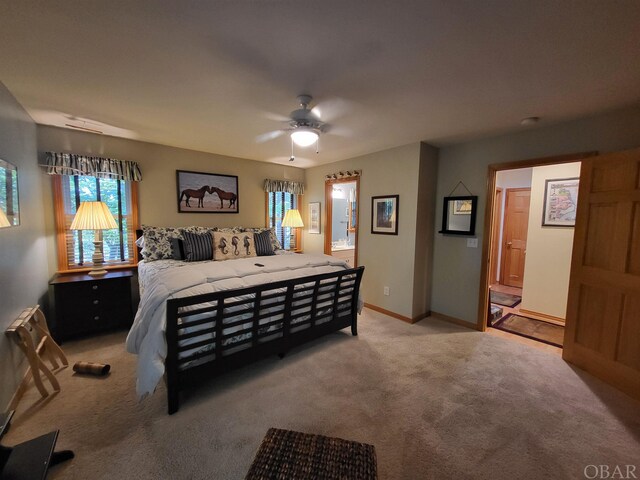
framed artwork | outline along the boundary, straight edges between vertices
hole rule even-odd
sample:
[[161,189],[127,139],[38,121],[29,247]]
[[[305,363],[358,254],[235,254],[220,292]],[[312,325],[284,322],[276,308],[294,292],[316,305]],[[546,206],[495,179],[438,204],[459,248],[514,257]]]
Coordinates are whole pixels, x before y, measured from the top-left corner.
[[177,183],[178,213],[239,213],[238,182],[237,176],[178,170],[176,172]]
[[455,200],[454,204],[453,215],[471,215],[472,209],[472,199],[462,199],[460,200]]
[[377,234],[398,235],[398,213],[399,195],[388,195],[386,196],[376,196],[372,197],[371,222],[371,234]]
[[321,207],[320,202],[313,202],[309,204],[309,234],[321,234]]
[[542,226],[565,227],[571,227],[575,226],[578,196],[579,182],[579,178],[568,178],[564,179],[549,179],[545,181],[545,192],[544,197]]

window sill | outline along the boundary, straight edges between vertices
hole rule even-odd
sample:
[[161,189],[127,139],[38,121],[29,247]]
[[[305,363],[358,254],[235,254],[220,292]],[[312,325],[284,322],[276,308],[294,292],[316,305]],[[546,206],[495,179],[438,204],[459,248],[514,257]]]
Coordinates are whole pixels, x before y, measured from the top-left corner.
[[[135,263],[131,263],[103,266],[104,269],[108,271],[115,271],[129,269],[137,269],[137,262]],[[94,267],[83,267],[79,268],[71,268],[59,270],[55,273],[60,274],[85,273],[91,271]]]

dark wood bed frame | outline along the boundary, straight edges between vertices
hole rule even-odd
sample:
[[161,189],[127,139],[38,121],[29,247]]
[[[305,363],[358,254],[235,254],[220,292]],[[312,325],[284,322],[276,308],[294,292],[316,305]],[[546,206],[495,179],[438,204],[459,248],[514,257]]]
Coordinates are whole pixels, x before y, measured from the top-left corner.
[[[357,336],[358,295],[364,270],[362,266],[356,268],[258,285],[249,287],[167,300],[166,329],[167,355],[165,361],[165,377],[168,399],[168,414],[174,414],[179,408],[179,395],[186,387],[251,363],[265,357],[276,354],[282,358],[287,351],[306,342],[350,326],[352,335]],[[250,337],[224,345],[226,339],[249,333]],[[222,330],[239,326],[237,331],[225,334]],[[143,232],[137,229],[138,239]],[[199,319],[189,319],[196,315]]]

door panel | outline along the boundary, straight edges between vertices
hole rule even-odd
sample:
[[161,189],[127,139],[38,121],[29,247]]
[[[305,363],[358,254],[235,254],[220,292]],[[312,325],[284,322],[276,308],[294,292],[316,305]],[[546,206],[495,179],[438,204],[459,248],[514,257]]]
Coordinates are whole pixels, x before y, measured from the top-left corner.
[[506,201],[504,227],[503,242],[503,252],[502,283],[505,285],[522,288],[523,284],[524,271],[528,225],[530,198],[530,188],[506,189]]
[[635,397],[640,399],[640,157],[640,149],[588,158],[582,164],[569,293],[563,355],[564,359],[577,365]]

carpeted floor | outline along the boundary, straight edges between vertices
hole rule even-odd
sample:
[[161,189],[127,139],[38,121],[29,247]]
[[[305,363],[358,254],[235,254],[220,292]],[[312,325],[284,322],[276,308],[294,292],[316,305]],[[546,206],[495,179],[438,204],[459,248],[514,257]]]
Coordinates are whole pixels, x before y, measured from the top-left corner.
[[180,412],[170,417],[165,412],[165,388],[161,385],[155,395],[138,404],[134,394],[135,357],[124,352],[124,332],[63,345],[72,363],[80,360],[111,363],[113,372],[105,379],[74,376],[70,368],[58,374],[63,390],[46,402],[36,402],[38,393],[32,388],[23,399],[4,444],[12,444],[53,429],[61,428],[58,449],[71,448],[77,453],[74,461],[52,468],[49,479],[243,479],[268,428],[274,427],[343,438],[375,445],[380,479],[564,479],[583,478],[586,465],[637,465],[640,472],[640,403],[565,363],[557,356],[516,342],[430,319],[411,325],[365,309],[356,339],[345,330],[298,349],[281,360],[276,357],[218,378],[184,396]]

